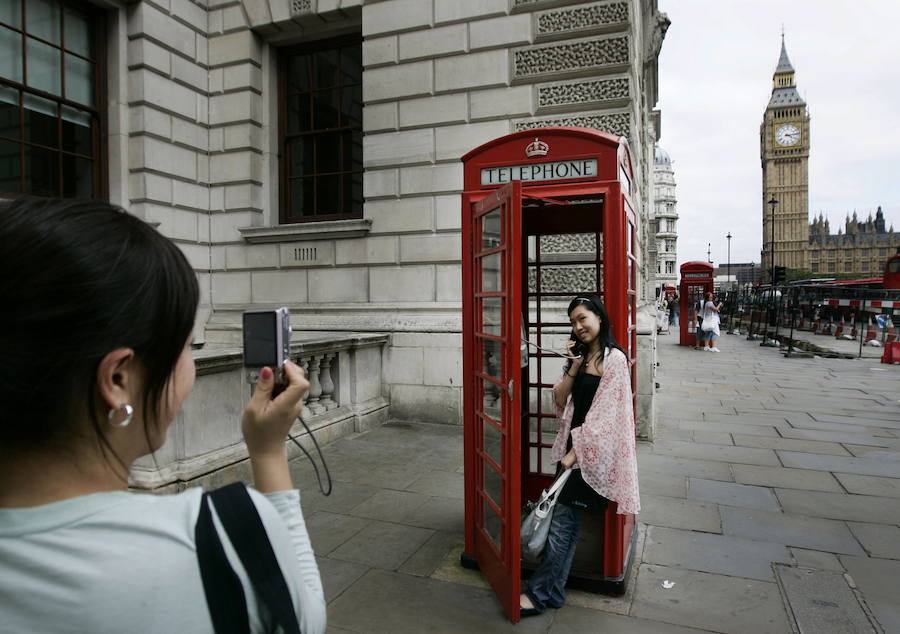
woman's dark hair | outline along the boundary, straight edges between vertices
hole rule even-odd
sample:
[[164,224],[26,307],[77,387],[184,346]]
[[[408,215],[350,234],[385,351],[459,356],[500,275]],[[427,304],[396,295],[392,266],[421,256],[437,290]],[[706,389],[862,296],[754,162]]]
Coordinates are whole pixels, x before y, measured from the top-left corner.
[[[598,296],[594,295],[587,295],[574,298],[568,306],[567,313],[570,317],[575,308],[582,305],[586,307],[600,318],[600,325],[598,337],[600,344],[600,360],[604,360],[606,348],[615,348],[625,353],[624,349],[617,342],[614,335],[611,330],[609,317],[604,304]],[[579,372],[584,372],[586,368],[583,362],[579,369]],[[567,373],[571,365],[572,361],[570,359],[565,369]]]
[[160,406],[171,374],[193,327],[199,294],[196,276],[180,249],[145,222],[108,203],[84,200],[24,199],[0,204],[0,295],[4,304],[0,317],[0,457],[47,448],[62,449],[71,443],[77,419],[88,415],[103,449],[110,448],[97,413],[96,374],[100,360],[117,348],[132,348],[145,373],[145,390],[141,404],[147,426],[158,424]]

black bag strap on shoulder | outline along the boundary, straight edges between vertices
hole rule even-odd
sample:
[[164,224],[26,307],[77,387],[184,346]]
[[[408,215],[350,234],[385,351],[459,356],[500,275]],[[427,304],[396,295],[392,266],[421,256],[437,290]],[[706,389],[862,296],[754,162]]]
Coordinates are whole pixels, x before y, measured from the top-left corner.
[[300,628],[289,590],[278,563],[263,523],[243,482],[233,484],[204,494],[195,533],[199,563],[207,601],[216,634],[249,633],[249,621],[243,589],[239,579],[230,566],[211,517],[207,499],[212,499],[218,516],[254,587],[271,614],[275,624],[280,625],[285,634],[300,634]]

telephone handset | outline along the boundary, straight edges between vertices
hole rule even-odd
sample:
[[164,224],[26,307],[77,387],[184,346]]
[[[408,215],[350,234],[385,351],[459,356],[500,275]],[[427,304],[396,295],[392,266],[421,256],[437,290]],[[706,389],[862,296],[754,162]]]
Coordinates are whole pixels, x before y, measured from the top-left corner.
[[588,351],[588,347],[577,337],[573,331],[570,335],[570,339],[575,342],[571,350],[572,355],[579,356],[585,358]]

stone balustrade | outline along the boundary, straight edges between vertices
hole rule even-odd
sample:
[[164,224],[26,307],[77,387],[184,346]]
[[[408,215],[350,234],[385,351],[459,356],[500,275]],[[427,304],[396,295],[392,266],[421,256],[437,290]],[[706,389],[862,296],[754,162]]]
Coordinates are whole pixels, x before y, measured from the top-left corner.
[[[245,404],[252,394],[252,386],[247,381],[240,347],[194,351],[197,378],[194,389],[170,427],[167,443],[152,456],[147,456],[134,463],[129,486],[138,490],[176,491],[198,483],[209,484],[249,478],[248,454],[240,430],[240,417]],[[291,358],[306,371],[310,386],[302,416],[320,446],[346,435],[370,429],[383,423],[388,418],[389,402],[383,395],[382,350],[390,338],[385,334],[364,334],[294,333],[298,340],[291,343]],[[290,432],[308,451],[313,444],[301,423],[297,421]],[[290,441],[287,445],[292,456],[301,453]]]

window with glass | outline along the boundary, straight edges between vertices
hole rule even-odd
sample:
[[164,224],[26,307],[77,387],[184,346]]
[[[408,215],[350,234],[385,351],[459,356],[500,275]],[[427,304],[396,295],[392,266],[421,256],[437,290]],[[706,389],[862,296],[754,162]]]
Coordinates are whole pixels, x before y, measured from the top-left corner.
[[828,265],[828,272],[835,272],[836,270],[836,264],[833,262],[829,262]]
[[819,271],[819,265],[817,262],[811,264],[811,272],[816,273],[820,272]]
[[0,0],[0,194],[97,198],[105,196],[100,141],[102,119],[99,75],[102,66],[103,14],[87,5],[63,0]]
[[361,38],[355,37],[319,42],[282,51],[280,66],[281,108],[281,223],[289,223],[357,218],[363,215],[362,89]]

